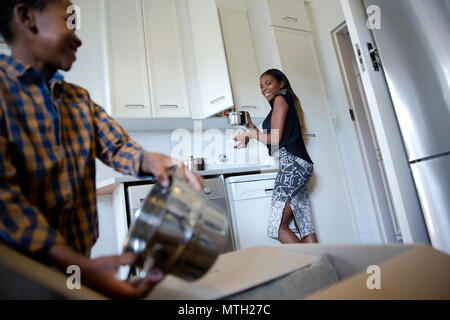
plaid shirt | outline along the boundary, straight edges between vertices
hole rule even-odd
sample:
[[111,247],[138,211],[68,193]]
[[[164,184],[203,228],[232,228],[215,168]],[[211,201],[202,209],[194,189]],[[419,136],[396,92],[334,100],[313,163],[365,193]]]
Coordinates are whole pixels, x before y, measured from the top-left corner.
[[64,82],[62,76],[56,73],[51,80],[48,88],[39,72],[30,66],[21,63],[8,56],[0,55],[0,239],[19,249],[34,253],[58,243],[65,243],[78,252],[87,255],[98,237],[98,220],[96,204],[95,165],[96,157],[108,165],[125,174],[138,175],[144,150],[132,140],[120,126],[99,106],[92,101],[87,91],[75,85]]

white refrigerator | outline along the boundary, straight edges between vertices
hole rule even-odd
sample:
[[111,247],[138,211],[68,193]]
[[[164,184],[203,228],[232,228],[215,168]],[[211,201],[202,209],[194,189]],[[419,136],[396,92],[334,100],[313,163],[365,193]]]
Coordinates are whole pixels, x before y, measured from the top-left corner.
[[450,52],[449,48],[450,34],[450,0],[363,0],[367,8],[376,6],[381,14],[381,28],[373,30],[374,36],[389,89],[411,169],[430,239],[435,248],[450,253]]

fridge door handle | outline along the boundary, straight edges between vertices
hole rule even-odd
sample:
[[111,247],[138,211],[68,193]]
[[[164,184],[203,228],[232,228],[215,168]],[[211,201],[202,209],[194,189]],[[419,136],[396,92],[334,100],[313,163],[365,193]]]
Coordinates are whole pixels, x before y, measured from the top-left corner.
[[374,71],[380,71],[381,64],[381,60],[379,56],[378,49],[375,47],[374,47],[372,43],[368,42],[367,45],[367,49],[368,47],[370,57],[372,62],[372,64]]

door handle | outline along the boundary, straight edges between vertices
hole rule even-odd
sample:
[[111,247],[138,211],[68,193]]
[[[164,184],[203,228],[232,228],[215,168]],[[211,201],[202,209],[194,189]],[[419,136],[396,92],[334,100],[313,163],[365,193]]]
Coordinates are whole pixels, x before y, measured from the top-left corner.
[[145,108],[145,106],[141,104],[127,104],[126,103],[125,108]]
[[288,22],[297,22],[298,20],[298,19],[294,17],[287,16],[282,19]]
[[178,105],[160,105],[160,108],[170,108],[174,109],[178,108]]
[[226,97],[224,96],[220,96],[222,97],[219,97],[210,101],[211,104],[215,104],[225,99]]
[[372,45],[373,44],[369,42],[368,44],[367,42],[367,47],[369,51],[370,56],[372,63],[374,71],[380,71],[381,61],[380,57],[379,56],[378,49]]

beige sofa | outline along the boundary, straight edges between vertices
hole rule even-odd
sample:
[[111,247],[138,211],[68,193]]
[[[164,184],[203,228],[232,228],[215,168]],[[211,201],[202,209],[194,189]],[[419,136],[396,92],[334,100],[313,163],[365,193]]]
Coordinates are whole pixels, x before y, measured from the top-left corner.
[[[321,257],[317,261],[310,265],[271,280],[224,297],[222,299],[274,299],[281,296],[284,299],[301,299],[305,298],[322,299],[359,299],[384,298],[391,299],[416,298],[405,293],[412,291],[422,291],[420,298],[450,299],[450,274],[444,270],[450,270],[450,257],[425,245],[403,245],[399,244],[377,245],[367,245],[345,244],[333,245],[311,244],[301,244],[299,245],[279,245],[272,248],[304,255]],[[0,244],[0,299],[106,299],[102,295],[84,286],[79,290],[68,290],[66,284],[68,275],[43,265],[5,246]],[[421,271],[431,283],[423,290],[419,290],[424,286],[423,282],[402,291],[401,288],[404,283],[396,283],[396,275],[411,272],[411,277],[422,277]],[[365,282],[369,276],[366,269],[372,265],[380,266],[383,286],[382,290],[368,290]],[[278,261],[272,261],[269,256],[266,263],[281,263]],[[286,283],[290,283],[290,288],[286,288]],[[318,281],[311,281],[315,276]],[[424,263],[419,262],[425,259]]]

